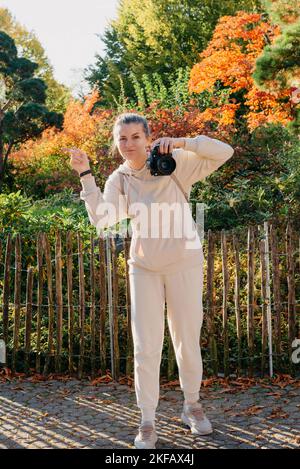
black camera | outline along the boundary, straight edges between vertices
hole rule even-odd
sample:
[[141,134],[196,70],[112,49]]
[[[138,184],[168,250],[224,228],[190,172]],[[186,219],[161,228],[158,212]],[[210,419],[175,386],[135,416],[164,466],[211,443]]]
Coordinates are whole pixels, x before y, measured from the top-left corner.
[[159,151],[159,144],[155,145],[146,161],[146,166],[150,171],[151,175],[158,176],[169,175],[175,170],[176,166],[176,162],[171,153],[161,154]]

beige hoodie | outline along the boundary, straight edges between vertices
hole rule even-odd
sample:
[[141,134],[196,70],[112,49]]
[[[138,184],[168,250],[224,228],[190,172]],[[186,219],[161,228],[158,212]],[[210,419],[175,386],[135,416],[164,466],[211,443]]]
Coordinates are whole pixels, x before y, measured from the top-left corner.
[[[190,227],[195,226],[189,206],[181,190],[170,176],[152,176],[146,166],[138,170],[131,169],[126,160],[107,179],[103,194],[96,185],[94,177],[85,178],[81,179],[83,189],[80,193],[80,198],[84,200],[90,221],[97,228],[98,234],[105,228],[109,227],[126,218],[131,218],[132,239],[130,248],[129,273],[136,273],[167,274],[196,266],[203,263],[203,254],[202,247],[198,233]],[[186,193],[190,196],[191,186],[196,182],[202,180],[220,167],[233,155],[234,151],[231,146],[216,139],[202,135],[185,139],[185,149],[175,149],[172,155],[176,162],[176,168],[174,173]],[[124,178],[124,188],[125,196],[121,194],[122,190],[121,176]]]

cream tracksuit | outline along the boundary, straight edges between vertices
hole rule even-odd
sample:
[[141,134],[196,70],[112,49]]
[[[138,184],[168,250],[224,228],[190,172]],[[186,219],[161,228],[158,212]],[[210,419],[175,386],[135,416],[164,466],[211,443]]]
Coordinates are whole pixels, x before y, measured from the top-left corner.
[[[131,169],[126,160],[107,179],[103,194],[96,185],[94,177],[81,178],[82,188],[80,198],[84,200],[90,221],[99,230],[111,226],[125,218],[131,218],[132,238],[128,263],[129,269],[131,304],[131,323],[134,347],[134,376],[137,404],[140,409],[156,410],[159,398],[159,375],[164,333],[164,309],[167,302],[167,319],[178,365],[180,384],[186,398],[198,396],[202,378],[202,361],[200,347],[200,334],[203,318],[202,300],[203,278],[203,253],[201,243],[197,232],[191,233],[187,227],[193,223],[191,211],[181,190],[170,176],[152,176],[146,166],[139,170]],[[194,138],[185,138],[185,149],[175,149],[172,155],[176,162],[175,175],[188,196],[194,183],[203,179],[215,171],[233,155],[234,150],[229,144],[201,135]],[[163,213],[162,217],[152,216],[151,209],[159,204],[170,206],[174,204],[178,207],[184,208],[181,213],[172,211]],[[168,230],[164,231],[164,217],[168,219]],[[125,197],[122,193],[122,185],[121,176],[123,180]],[[182,229],[179,235],[176,229],[180,225]]]

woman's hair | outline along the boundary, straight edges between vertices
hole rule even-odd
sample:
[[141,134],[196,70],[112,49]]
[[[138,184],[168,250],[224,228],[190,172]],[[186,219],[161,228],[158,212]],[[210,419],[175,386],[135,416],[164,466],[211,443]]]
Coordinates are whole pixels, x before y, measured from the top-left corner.
[[116,119],[114,123],[113,132],[113,136],[112,155],[115,156],[120,156],[116,143],[117,132],[117,128],[122,125],[125,124],[129,124],[133,123],[138,124],[142,124],[144,132],[146,136],[146,137],[150,136],[150,129],[147,120],[144,116],[134,113],[124,113],[119,115]]

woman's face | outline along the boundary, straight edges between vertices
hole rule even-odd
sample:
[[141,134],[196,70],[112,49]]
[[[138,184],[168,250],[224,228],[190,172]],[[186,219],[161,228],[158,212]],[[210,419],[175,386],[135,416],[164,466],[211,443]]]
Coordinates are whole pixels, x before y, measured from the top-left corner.
[[119,152],[124,159],[129,160],[133,162],[139,162],[143,160],[147,157],[147,149],[150,145],[150,137],[147,137],[144,131],[143,124],[139,123],[131,123],[129,124],[123,124],[118,126],[116,130],[115,138],[115,142],[118,148]]

